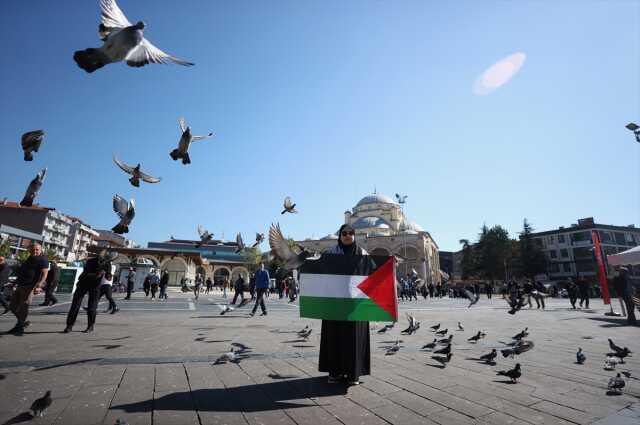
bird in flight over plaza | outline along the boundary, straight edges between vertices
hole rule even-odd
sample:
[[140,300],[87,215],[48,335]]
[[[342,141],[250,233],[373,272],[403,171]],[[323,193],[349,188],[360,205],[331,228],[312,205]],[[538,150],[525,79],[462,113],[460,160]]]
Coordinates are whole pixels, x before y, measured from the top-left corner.
[[119,234],[128,233],[129,229],[128,227],[132,221],[135,216],[135,204],[134,199],[131,199],[129,203],[122,197],[118,195],[114,195],[113,200],[113,209],[120,219],[117,225],[112,228],[112,231]]
[[292,202],[291,198],[287,196],[284,200],[283,206],[284,208],[281,214],[290,213],[297,213],[299,212],[295,209],[296,205],[296,204]]
[[30,183],[22,200],[20,203],[21,206],[25,206],[29,207],[33,205],[33,202],[38,194],[41,188],[47,173],[47,168],[43,168]]
[[291,247],[287,239],[284,238],[280,229],[279,224],[274,225],[272,224],[269,231],[269,245],[275,256],[284,262],[284,268],[290,270],[299,268],[306,260],[316,260],[320,258],[320,254],[310,252],[300,246],[296,247]]
[[182,132],[182,134],[178,144],[178,148],[177,148],[170,152],[171,157],[174,161],[181,159],[183,164],[187,165],[191,163],[190,157],[188,151],[192,142],[204,140],[213,136],[212,131],[205,136],[194,136],[191,134],[191,130],[189,126],[186,126],[185,120],[182,116],[179,119],[179,126]]
[[32,161],[33,157],[32,153],[38,151],[43,141],[44,135],[45,134],[43,130],[35,130],[23,134],[21,138],[21,145],[23,150],[24,156],[24,161]]
[[237,247],[235,251],[235,253],[239,253],[243,251],[245,249],[245,245],[242,238],[241,233],[238,233],[236,237],[236,241]]
[[116,165],[122,170],[126,173],[132,176],[129,180],[131,184],[135,187],[140,187],[140,179],[147,183],[157,183],[161,181],[161,178],[157,178],[149,175],[145,173],[141,170],[141,166],[138,162],[137,166],[133,167],[121,161],[115,156],[113,156],[113,160]]
[[75,51],[74,59],[80,68],[84,69],[87,73],[91,73],[110,63],[125,61],[130,67],[141,67],[149,63],[160,64],[174,63],[185,66],[193,66],[193,63],[172,56],[159,49],[147,40],[144,36],[145,22],[139,21],[134,25],[128,20],[117,4],[115,0],[100,0],[101,16],[101,22],[98,29],[98,34],[103,43],[101,47]]
[[254,248],[264,241],[265,237],[263,233],[256,233],[256,237],[255,242],[252,246],[252,248]]
[[464,291],[465,297],[469,299],[470,303],[468,306],[469,309],[471,307],[479,301],[479,294],[475,294],[470,291],[471,290],[465,289]]
[[197,230],[198,233],[200,238],[200,242],[196,244],[196,247],[200,247],[205,243],[211,242],[213,238],[214,234],[205,229],[202,225],[198,225]]

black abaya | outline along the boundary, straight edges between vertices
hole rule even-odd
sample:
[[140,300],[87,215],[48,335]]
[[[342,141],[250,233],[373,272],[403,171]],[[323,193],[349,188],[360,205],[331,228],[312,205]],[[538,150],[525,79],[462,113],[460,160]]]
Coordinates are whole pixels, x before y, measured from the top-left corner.
[[346,375],[349,380],[357,381],[360,375],[370,375],[370,345],[369,322],[361,321],[336,321],[322,320],[319,362],[319,372],[326,372],[335,377]]

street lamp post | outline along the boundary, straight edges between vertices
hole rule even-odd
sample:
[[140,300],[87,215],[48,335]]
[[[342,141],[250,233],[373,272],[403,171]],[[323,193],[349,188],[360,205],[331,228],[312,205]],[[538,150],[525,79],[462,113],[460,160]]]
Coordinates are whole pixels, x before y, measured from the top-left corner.
[[404,205],[408,196],[406,195],[401,195],[396,192],[395,196],[401,208],[401,213],[404,224],[403,237],[403,256],[405,257],[404,266],[404,275],[407,276],[407,261],[408,257],[406,249],[406,229],[407,231],[406,217],[404,213]]
[[627,124],[625,127],[629,130],[633,132],[635,136],[637,142],[640,143],[640,126],[632,122],[632,123]]

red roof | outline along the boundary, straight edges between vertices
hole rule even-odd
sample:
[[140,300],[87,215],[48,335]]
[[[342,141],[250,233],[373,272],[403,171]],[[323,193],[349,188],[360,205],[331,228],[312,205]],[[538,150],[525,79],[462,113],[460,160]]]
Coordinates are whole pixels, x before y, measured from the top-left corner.
[[0,202],[0,207],[9,208],[33,209],[36,210],[55,210],[55,208],[44,207],[37,204],[34,205],[30,207],[24,206],[20,206],[19,202],[9,201],[5,201],[4,204]]

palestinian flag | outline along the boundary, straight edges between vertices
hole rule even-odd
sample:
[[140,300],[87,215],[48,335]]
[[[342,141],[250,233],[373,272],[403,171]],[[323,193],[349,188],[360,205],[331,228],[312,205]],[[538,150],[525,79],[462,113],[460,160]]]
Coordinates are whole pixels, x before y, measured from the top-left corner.
[[299,270],[300,276],[300,316],[308,318],[348,321],[381,321],[388,322],[397,320],[397,301],[394,257],[366,255],[350,256],[335,254],[323,254],[319,260],[305,262]]

